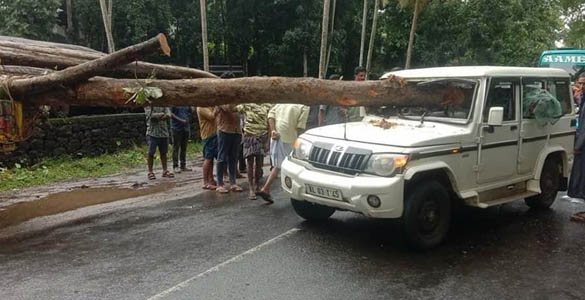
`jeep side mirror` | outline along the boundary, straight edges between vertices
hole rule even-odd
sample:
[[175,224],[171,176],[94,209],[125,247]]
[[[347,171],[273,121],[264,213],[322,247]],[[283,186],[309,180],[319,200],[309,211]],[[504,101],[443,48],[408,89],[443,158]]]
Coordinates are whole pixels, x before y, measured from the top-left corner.
[[502,107],[491,107],[489,111],[488,120],[488,125],[493,126],[500,126],[503,124],[503,120],[504,108]]

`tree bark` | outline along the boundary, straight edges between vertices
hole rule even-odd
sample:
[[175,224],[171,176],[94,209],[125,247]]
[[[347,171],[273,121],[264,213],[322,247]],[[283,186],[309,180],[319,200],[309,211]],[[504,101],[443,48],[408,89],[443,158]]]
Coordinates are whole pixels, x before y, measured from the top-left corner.
[[200,5],[201,23],[202,39],[203,61],[204,71],[209,72],[209,57],[208,50],[207,29],[206,8],[206,0],[200,0]]
[[214,106],[224,104],[255,103],[295,103],[309,105],[323,104],[347,106],[367,106],[396,105],[411,106],[439,104],[445,100],[448,88],[439,88],[419,87],[414,83],[408,83],[397,77],[385,80],[359,82],[351,81],[338,81],[310,78],[258,77],[244,77],[246,78],[226,79],[156,80],[150,82],[133,80],[112,79],[92,80],[79,84],[72,88],[58,87],[47,93],[30,96],[23,100],[28,103],[40,104],[63,103],[81,105],[119,107],[132,107],[141,106],[127,101],[132,95],[125,92],[123,88],[138,88],[144,85],[161,88],[163,94],[162,98],[153,100],[155,106]]
[[321,47],[320,51],[319,72],[319,78],[323,79],[326,75],[327,70],[326,69],[326,59],[327,43],[328,39],[327,39],[329,27],[330,2],[331,0],[324,0],[322,24]]
[[373,16],[373,20],[370,37],[368,51],[366,63],[366,76],[369,74],[370,70],[371,61],[373,50],[376,32],[377,22],[378,10],[379,4],[379,0],[375,0]]
[[[68,48],[46,47],[40,45],[34,41],[27,40],[20,43],[0,38],[0,59],[4,65],[17,65],[57,70],[61,70],[106,56],[105,53],[70,49]],[[210,73],[195,69],[175,66],[154,64],[143,62],[137,62],[129,65],[118,67],[109,71],[106,76],[126,78],[134,78],[135,74],[139,78],[148,78],[154,71],[156,78],[163,79],[213,78],[218,77]],[[34,42],[29,44],[28,41]]]
[[405,65],[405,69],[409,69],[411,65],[411,60],[413,48],[415,31],[416,31],[417,21],[418,16],[419,12],[419,0],[415,0],[415,5],[414,9],[413,16],[409,38],[409,41],[407,51],[406,61]]
[[147,41],[124,49],[104,57],[94,60],[60,71],[52,73],[47,75],[23,79],[9,79],[2,82],[1,91],[9,96],[17,99],[24,96],[48,91],[57,86],[74,84],[88,79],[95,76],[106,74],[110,68],[129,63],[138,57],[148,55],[159,52],[170,57],[170,50],[166,38],[162,33],[155,37]]
[[367,8],[367,0],[363,0],[364,5],[363,7],[362,26],[362,31],[361,38],[360,49],[359,66],[363,66],[363,56],[365,43],[366,31]]

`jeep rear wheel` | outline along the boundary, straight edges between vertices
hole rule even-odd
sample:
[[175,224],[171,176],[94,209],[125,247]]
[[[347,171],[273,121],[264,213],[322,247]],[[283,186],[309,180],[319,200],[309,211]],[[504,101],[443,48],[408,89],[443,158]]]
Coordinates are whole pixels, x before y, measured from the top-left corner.
[[449,194],[443,185],[436,181],[431,180],[429,181],[420,181],[412,184],[407,190],[404,214],[402,220],[404,236],[408,244],[412,247],[422,249],[431,248],[441,243],[447,235],[449,229],[451,218],[451,200]]
[[291,199],[291,203],[293,208],[298,215],[303,218],[309,221],[322,221],[328,219],[336,210],[333,208],[317,204],[305,201],[301,201],[293,199]]
[[548,209],[554,202],[556,198],[560,185],[560,172],[561,168],[560,163],[558,160],[550,158],[546,160],[541,173],[540,180],[540,185],[541,193],[539,194],[525,199],[525,203],[531,208],[536,209]]

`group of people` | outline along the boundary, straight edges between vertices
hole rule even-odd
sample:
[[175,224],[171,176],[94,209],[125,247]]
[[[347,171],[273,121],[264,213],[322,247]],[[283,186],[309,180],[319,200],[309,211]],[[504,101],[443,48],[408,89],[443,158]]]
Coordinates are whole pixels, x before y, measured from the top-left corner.
[[[237,105],[231,104],[209,107],[200,107],[196,109],[203,146],[203,189],[214,190],[218,193],[242,192],[243,188],[236,183],[239,176],[237,164],[242,157],[245,161],[247,177],[249,185],[248,199],[255,200],[259,197],[271,204],[273,200],[271,194],[271,185],[277,177],[284,159],[292,152],[294,141],[305,130],[313,127],[359,120],[361,115],[361,107],[346,108],[335,106],[320,105],[311,107],[299,104],[259,104],[249,103]],[[190,171],[186,164],[186,151],[189,134],[190,115],[195,112],[189,107],[165,108],[161,107],[146,107],[148,154],[148,179],[156,179],[153,169],[154,153],[159,150],[163,172],[161,176],[171,178],[175,176],[167,167],[168,140],[172,136],[173,146],[173,172]],[[262,183],[264,162],[266,154],[270,154],[271,171],[263,185]],[[363,81],[366,77],[366,69],[358,66],[354,73],[354,80]],[[333,75],[328,79],[340,81],[341,76]],[[224,173],[229,176],[229,186],[224,181]],[[168,126],[169,119],[171,120],[171,133]]]

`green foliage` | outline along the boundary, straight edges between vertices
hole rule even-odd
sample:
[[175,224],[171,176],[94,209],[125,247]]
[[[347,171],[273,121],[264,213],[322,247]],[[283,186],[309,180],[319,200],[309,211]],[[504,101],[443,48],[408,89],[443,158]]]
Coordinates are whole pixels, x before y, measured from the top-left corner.
[[16,36],[44,40],[49,39],[55,35],[54,30],[58,23],[58,13],[61,6],[61,0],[0,0],[0,19],[2,23],[0,27],[0,35]]
[[[14,189],[40,185],[72,179],[95,177],[110,175],[130,171],[137,168],[146,168],[148,147],[145,145],[140,146],[135,146],[131,149],[112,154],[106,154],[96,157],[75,158],[68,156],[47,159],[34,166],[28,168],[24,168],[17,163],[13,169],[0,168],[0,191],[4,191]],[[202,149],[201,143],[194,143],[190,142],[187,151],[188,159],[192,159],[200,156]],[[159,159],[155,163],[160,164]]]
[[153,100],[161,98],[164,95],[161,89],[157,87],[142,86],[137,88],[122,88],[125,92],[132,95],[126,103],[131,102],[131,101],[139,105],[143,105],[147,103],[151,103]]
[[[583,47],[585,42],[585,5],[582,0],[438,0],[428,2],[419,18],[414,46],[413,67],[456,65],[512,65],[531,66],[541,51],[554,48],[554,42],[563,38],[568,46]],[[208,35],[211,64],[240,64],[245,66],[251,75],[303,76],[303,55],[307,56],[309,76],[317,76],[318,68],[323,0],[207,0]],[[169,63],[202,68],[200,7],[197,0],[134,0],[130,1],[114,1],[113,14],[113,35],[118,49],[147,39],[160,32],[167,34],[172,50],[172,58],[153,58],[156,62]],[[394,67],[404,65],[412,16],[412,4],[415,0],[384,0],[384,10],[379,16],[371,73],[380,74]],[[6,20],[0,30],[4,34],[51,40],[51,29],[58,25],[59,6],[64,8],[64,0],[0,0],[0,19]],[[358,63],[362,19],[362,1],[337,0],[335,28],[329,39],[333,45],[329,71],[343,74],[345,78],[352,78],[352,70]],[[107,46],[98,0],[74,0],[74,30],[68,33],[70,41],[104,51]],[[367,24],[371,26],[373,4],[370,0]]]

